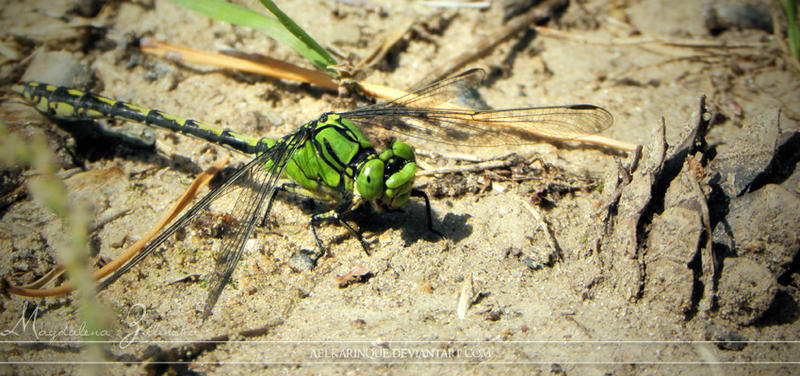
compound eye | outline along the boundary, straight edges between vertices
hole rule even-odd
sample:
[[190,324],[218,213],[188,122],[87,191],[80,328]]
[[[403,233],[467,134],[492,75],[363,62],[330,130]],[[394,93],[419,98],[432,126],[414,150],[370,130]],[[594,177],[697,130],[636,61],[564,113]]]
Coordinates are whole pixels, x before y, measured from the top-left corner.
[[381,160],[376,158],[365,162],[356,181],[356,187],[360,195],[366,200],[374,200],[378,198],[383,194],[384,186],[384,162]]

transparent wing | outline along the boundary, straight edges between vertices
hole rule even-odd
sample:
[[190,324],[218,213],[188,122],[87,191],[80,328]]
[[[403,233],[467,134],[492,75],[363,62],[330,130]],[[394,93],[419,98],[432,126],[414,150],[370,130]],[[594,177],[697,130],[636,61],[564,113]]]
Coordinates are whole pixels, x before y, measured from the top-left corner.
[[600,132],[613,124],[613,116],[603,108],[592,105],[577,105],[488,110],[432,108],[464,95],[484,77],[483,70],[474,69],[435,83],[392,101],[368,107],[340,113],[344,117],[360,125],[363,130],[369,133],[392,132],[402,136],[454,146],[477,147],[504,147],[529,144],[541,138],[575,139]]
[[102,290],[106,288],[148,256],[177,231],[184,227],[212,202],[233,186],[233,184],[240,177],[250,170],[254,166],[258,164],[260,158],[256,158],[236,171],[228,180],[208,193],[190,208],[180,217],[173,223],[156,236],[138,253],[112,274],[99,283],[98,289]]
[[215,200],[236,187],[245,187],[240,193],[230,215],[235,221],[234,229],[225,235],[221,252],[216,261],[215,269],[211,276],[211,286],[204,308],[203,319],[207,318],[234,270],[244,250],[245,243],[250,236],[258,219],[270,212],[277,187],[277,183],[286,164],[307,133],[303,129],[273,147],[233,173],[225,182],[208,193],[190,208],[172,224],[155,237],[134,257],[99,284],[99,291],[106,288],[148,256],[177,231],[191,222],[201,211],[205,209]]
[[485,77],[485,72],[481,69],[477,68],[473,68],[423,87],[406,95],[385,103],[376,105],[376,107],[404,107],[431,108],[459,97],[468,94],[471,89],[476,88]]
[[277,183],[280,178],[287,163],[291,158],[294,152],[307,136],[308,132],[304,126],[300,131],[277,143],[266,153],[262,154],[247,166],[244,173],[238,178],[243,185],[251,184],[253,189],[245,189],[240,193],[230,215],[237,220],[236,228],[225,239],[222,244],[222,249],[216,261],[215,270],[211,273],[209,293],[205,303],[203,314],[203,321],[208,317],[232,274],[245,249],[245,245],[258,221],[270,212],[278,187]]

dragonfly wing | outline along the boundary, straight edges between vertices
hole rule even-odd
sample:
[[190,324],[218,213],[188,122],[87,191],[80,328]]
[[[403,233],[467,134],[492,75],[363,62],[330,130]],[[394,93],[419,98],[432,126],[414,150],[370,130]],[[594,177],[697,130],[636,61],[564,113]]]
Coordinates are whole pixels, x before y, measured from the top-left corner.
[[[307,132],[298,132],[282,142],[276,143],[273,147],[233,173],[224,183],[212,190],[190,208],[179,218],[150,241],[138,254],[99,284],[99,291],[106,288],[156,250],[177,231],[183,228],[215,200],[230,190],[240,186],[250,188],[242,190],[230,214],[236,223],[234,230],[225,236],[221,252],[211,277],[211,287],[204,308],[203,319],[207,318],[234,270],[244,250],[245,243],[251,234],[258,219],[269,213],[280,177],[286,164],[298,146],[303,142]],[[275,162],[265,169],[269,161]]]
[[[570,139],[599,133],[613,124],[613,116],[606,110],[598,106],[582,104],[577,105],[538,107],[482,111],[478,111],[466,118],[462,115],[450,116],[450,122],[455,128],[462,129],[461,120],[465,120],[469,124],[466,129],[478,128],[482,131],[495,132],[513,136],[518,141],[526,139],[530,140],[530,136],[537,137],[555,137],[563,139]],[[437,118],[437,114],[429,117]]]
[[98,290],[103,290],[114,282],[148,256],[177,231],[183,228],[188,224],[204,209],[212,202],[228,191],[232,187],[234,182],[244,173],[250,170],[251,167],[257,163],[257,158],[252,161],[238,170],[225,182],[208,193],[191,207],[180,217],[173,223],[152,239],[140,252],[135,255],[126,263],[119,268],[112,274],[103,280],[98,285]]
[[249,186],[251,189],[244,189],[239,195],[230,214],[236,222],[235,228],[223,240],[221,251],[216,260],[215,268],[211,275],[209,292],[203,309],[203,321],[208,317],[230,278],[245,249],[245,245],[259,220],[264,217],[270,212],[278,187],[278,182],[287,163],[291,158],[297,147],[304,142],[308,133],[304,128],[291,136],[281,140],[266,152],[260,155],[243,168],[244,172],[235,177],[238,181],[237,185]]
[[600,132],[613,124],[613,116],[603,108],[591,105],[538,107],[481,111],[427,108],[391,107],[375,107],[340,114],[352,121],[369,133],[375,134],[388,132],[399,137],[409,137],[425,142],[429,141],[459,147],[504,147],[532,144],[544,138],[557,138],[563,140],[575,139]]
[[485,71],[479,68],[473,68],[453,76],[433,83],[413,91],[406,95],[385,103],[379,104],[373,107],[405,107],[428,108],[434,107],[450,101],[468,93],[479,85],[485,77]]
[[366,132],[378,136],[389,134],[394,136],[414,138],[416,142],[433,142],[457,147],[504,147],[530,144],[545,138],[555,138],[561,140],[570,140],[598,133],[613,124],[613,117],[603,108],[592,105],[577,105],[491,110],[476,110],[454,106],[448,102],[464,95],[479,84],[485,75],[482,69],[471,69],[452,77],[439,81],[389,102],[340,113],[344,117],[359,125]]

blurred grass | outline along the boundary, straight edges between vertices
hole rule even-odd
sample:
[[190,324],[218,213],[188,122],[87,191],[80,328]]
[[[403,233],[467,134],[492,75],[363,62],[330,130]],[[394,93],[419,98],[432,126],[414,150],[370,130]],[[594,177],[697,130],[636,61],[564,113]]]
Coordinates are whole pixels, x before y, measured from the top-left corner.
[[[25,140],[10,132],[6,124],[0,120],[0,163],[3,167],[24,166],[33,168],[32,175],[28,182],[28,190],[35,201],[61,218],[65,225],[67,237],[65,243],[57,245],[58,255],[61,263],[66,266],[66,271],[71,282],[76,286],[77,292],[75,298],[79,305],[80,318],[76,321],[83,324],[76,332],[84,334],[79,340],[89,341],[83,349],[87,361],[103,361],[103,344],[95,341],[109,340],[104,334],[109,334],[107,310],[97,301],[95,284],[91,272],[88,232],[89,222],[89,210],[74,200],[68,200],[66,186],[56,175],[58,168],[54,157],[43,136],[39,135],[30,140]],[[84,373],[94,373],[93,366],[84,370]]]
[[800,60],[800,29],[798,28],[797,17],[797,0],[783,0],[782,5],[783,11],[787,21],[787,34],[789,41],[789,47],[791,53],[795,59]]
[[287,45],[307,59],[316,67],[334,77],[338,77],[338,73],[327,66],[338,64],[336,60],[309,35],[284,13],[271,0],[261,0],[262,4],[276,16],[278,20],[241,6],[233,4],[220,0],[171,0],[172,2],[216,20],[222,21],[237,25],[249,27],[263,32],[279,42]]

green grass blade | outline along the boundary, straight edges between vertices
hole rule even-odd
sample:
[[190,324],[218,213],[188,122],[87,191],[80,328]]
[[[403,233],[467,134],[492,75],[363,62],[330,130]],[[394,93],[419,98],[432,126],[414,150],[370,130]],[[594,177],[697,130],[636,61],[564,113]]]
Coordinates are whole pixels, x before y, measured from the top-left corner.
[[[272,0],[260,0],[263,5],[274,15],[275,15],[280,23],[309,49],[314,51],[317,55],[317,59],[321,60],[325,65],[321,68],[327,71],[327,66],[337,64],[337,62],[334,58],[297,24],[281,10],[277,6]],[[332,71],[328,73],[333,73]]]
[[782,3],[783,9],[787,22],[787,34],[789,41],[790,50],[795,59],[800,60],[800,28],[798,28],[797,19],[797,0],[784,0]]
[[280,22],[268,16],[246,8],[220,0],[170,0],[183,7],[194,11],[213,19],[251,28],[264,32],[275,40],[287,45],[310,61],[318,68],[327,72],[326,67],[337,63],[326,52],[324,57],[320,55],[318,50],[310,47],[308,43],[303,41],[290,31]]

